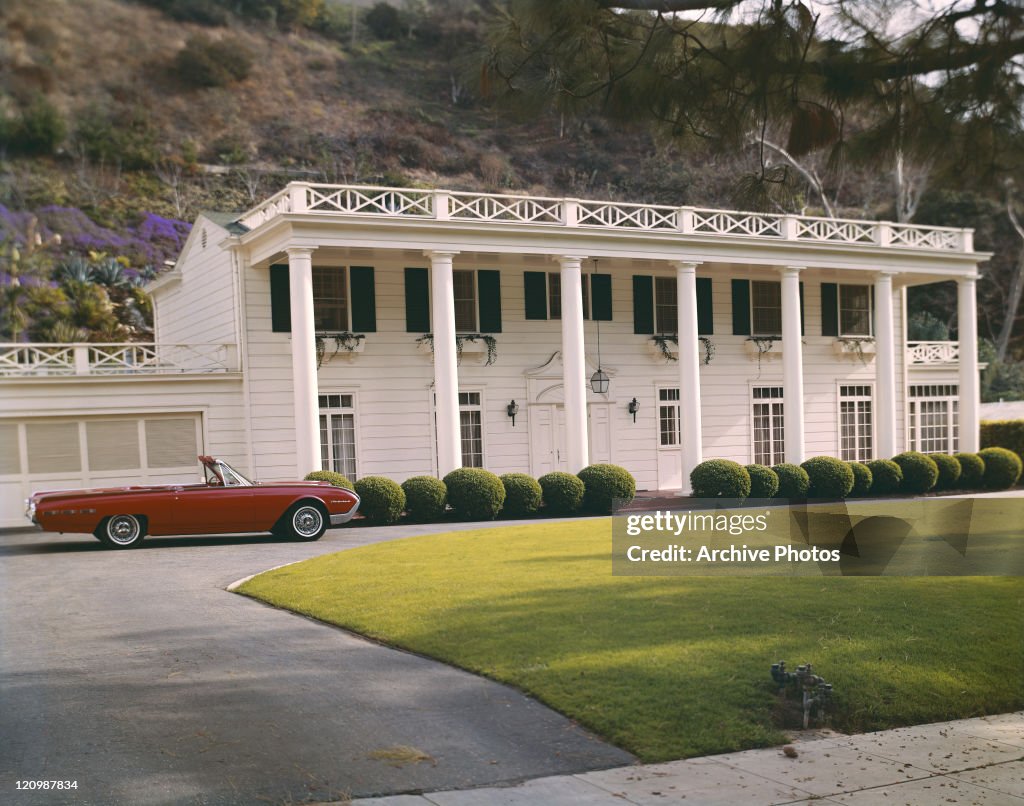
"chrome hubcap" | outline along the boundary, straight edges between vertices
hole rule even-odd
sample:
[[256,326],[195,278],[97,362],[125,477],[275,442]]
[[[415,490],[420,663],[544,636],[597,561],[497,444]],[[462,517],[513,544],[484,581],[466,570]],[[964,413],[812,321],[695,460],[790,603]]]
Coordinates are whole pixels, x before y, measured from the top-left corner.
[[121,544],[127,544],[132,542],[138,537],[140,529],[139,523],[134,517],[125,515],[113,517],[107,526],[107,534],[112,541]]
[[318,533],[322,525],[323,521],[321,513],[315,507],[303,507],[297,511],[293,517],[293,527],[296,533],[305,537],[309,537]]

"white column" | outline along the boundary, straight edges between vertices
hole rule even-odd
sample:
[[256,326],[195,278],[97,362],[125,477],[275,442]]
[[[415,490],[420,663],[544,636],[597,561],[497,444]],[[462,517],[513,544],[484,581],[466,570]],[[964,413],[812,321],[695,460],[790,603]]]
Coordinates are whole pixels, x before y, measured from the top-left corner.
[[897,347],[895,337],[893,297],[893,272],[880,272],[875,281],[874,317],[876,345],[876,396],[877,412],[874,419],[877,425],[874,453],[874,458],[887,459],[897,454],[896,435],[896,384],[895,363]]
[[781,299],[784,405],[784,438],[786,463],[801,464],[805,459],[804,398],[803,387],[802,346],[799,276],[804,267],[784,267],[781,271]]
[[976,452],[980,446],[979,420],[980,392],[979,370],[977,352],[976,276],[958,279],[958,328],[959,352],[959,450],[963,452]]
[[296,451],[296,471],[300,479],[310,472],[322,469],[319,424],[319,413],[311,257],[313,248],[292,248],[287,250],[289,267],[291,334]]
[[431,259],[431,295],[434,371],[434,387],[437,439],[438,473],[441,478],[450,472],[462,466],[459,421],[456,331],[454,307],[453,276],[453,258],[456,252],[430,251],[424,253]]
[[691,493],[690,473],[702,460],[702,436],[701,403],[699,369],[700,363],[699,353],[696,282],[697,262],[673,262],[677,272],[677,282],[679,393],[681,441],[681,474],[683,494]]
[[568,471],[575,474],[589,464],[589,455],[587,417],[586,373],[582,302],[581,257],[562,256],[558,258],[561,267],[562,343],[563,381],[566,428],[566,444]]

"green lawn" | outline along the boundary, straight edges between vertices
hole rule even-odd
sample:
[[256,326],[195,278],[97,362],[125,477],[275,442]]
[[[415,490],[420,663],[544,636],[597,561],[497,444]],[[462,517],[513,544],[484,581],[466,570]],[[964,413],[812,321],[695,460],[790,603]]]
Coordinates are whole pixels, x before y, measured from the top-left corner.
[[836,688],[835,728],[857,732],[1024,708],[1024,578],[856,578],[612,577],[609,521],[602,519],[454,532],[385,543],[312,559],[258,576],[241,587],[242,593],[515,685],[648,762],[768,745],[783,741],[769,665],[783,658],[791,668],[808,660]]

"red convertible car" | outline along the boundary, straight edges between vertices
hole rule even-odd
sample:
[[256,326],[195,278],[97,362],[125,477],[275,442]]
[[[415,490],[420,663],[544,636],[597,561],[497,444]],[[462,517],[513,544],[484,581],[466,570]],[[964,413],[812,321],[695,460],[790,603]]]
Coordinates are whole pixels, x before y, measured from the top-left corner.
[[146,535],[177,535],[267,532],[289,539],[303,541],[319,540],[328,526],[338,526],[350,520],[356,514],[360,501],[354,492],[323,482],[306,481],[296,482],[254,483],[223,461],[209,456],[199,456],[205,475],[203,483],[42,492],[34,493],[26,502],[26,516],[43,531],[91,533],[112,549],[137,546]]

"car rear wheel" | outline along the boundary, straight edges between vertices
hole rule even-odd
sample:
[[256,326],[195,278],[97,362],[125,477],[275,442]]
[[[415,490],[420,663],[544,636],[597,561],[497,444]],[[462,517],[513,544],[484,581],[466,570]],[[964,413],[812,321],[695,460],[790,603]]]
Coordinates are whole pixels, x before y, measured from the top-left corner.
[[137,516],[128,514],[119,514],[107,518],[102,522],[97,530],[96,535],[104,544],[112,548],[122,549],[134,547],[140,544],[145,534],[145,527],[144,520]]
[[289,539],[297,541],[315,541],[320,539],[326,530],[328,522],[328,517],[322,506],[312,502],[300,502],[291,508],[284,518],[280,532]]

